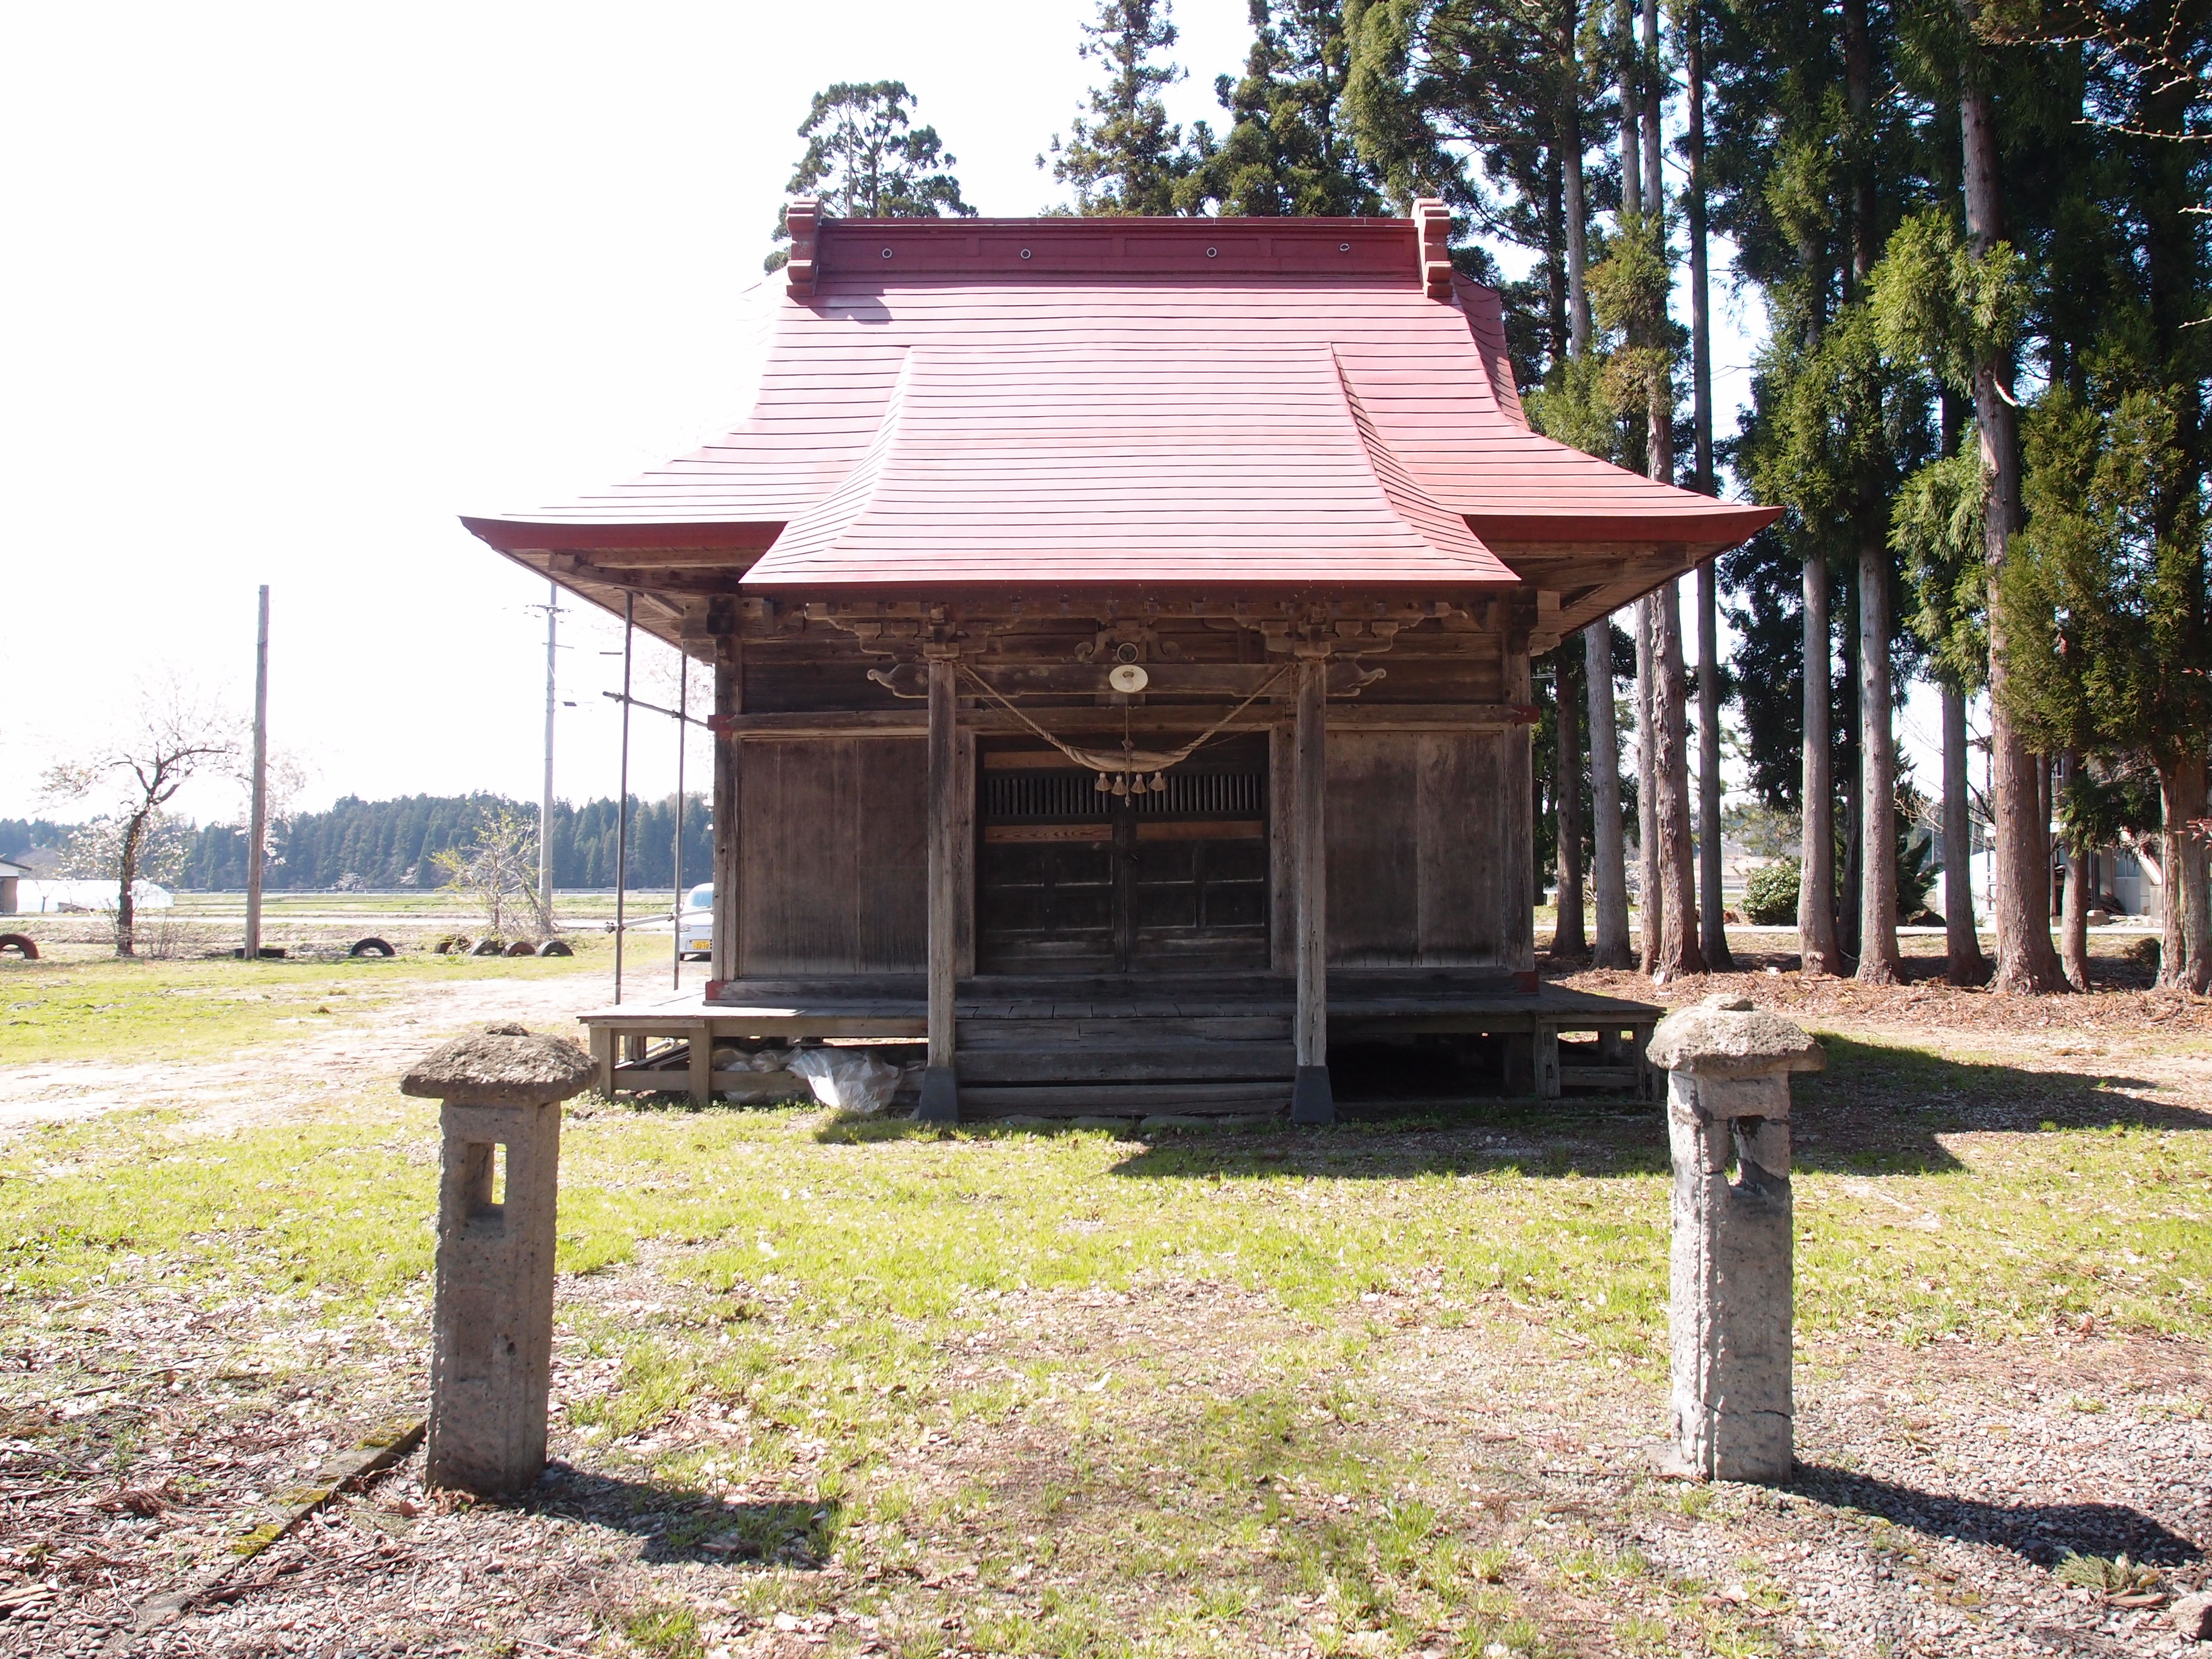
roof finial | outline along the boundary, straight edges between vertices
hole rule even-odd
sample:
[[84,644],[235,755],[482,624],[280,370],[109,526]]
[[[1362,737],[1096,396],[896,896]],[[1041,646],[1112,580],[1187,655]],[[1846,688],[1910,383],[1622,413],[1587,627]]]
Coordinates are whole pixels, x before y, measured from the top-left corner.
[[1450,299],[1454,270],[1449,252],[1451,214],[1440,198],[1425,198],[1414,200],[1411,211],[1420,244],[1421,275],[1427,296],[1437,299]]
[[787,270],[788,292],[794,297],[804,299],[811,297],[816,273],[817,238],[819,222],[819,203],[816,198],[797,198],[789,202],[785,218],[792,244]]

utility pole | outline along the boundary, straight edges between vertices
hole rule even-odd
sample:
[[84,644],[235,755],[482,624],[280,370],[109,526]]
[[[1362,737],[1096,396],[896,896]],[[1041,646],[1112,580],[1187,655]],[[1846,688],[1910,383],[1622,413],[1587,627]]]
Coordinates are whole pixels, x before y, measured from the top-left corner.
[[261,585],[258,592],[256,682],[252,744],[252,802],[246,866],[246,908],[243,959],[258,962],[260,953],[263,870],[267,822],[266,793],[268,658],[270,606],[268,585]]

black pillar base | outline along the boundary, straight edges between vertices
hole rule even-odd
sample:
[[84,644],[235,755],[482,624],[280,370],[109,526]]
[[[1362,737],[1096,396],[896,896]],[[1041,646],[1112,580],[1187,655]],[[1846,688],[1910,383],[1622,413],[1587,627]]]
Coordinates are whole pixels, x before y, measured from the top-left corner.
[[922,1075],[920,1102],[915,1114],[916,1121],[958,1122],[960,1116],[955,1069],[949,1066],[932,1066],[926,1068]]
[[1292,1123],[1312,1125],[1334,1124],[1335,1118],[1329,1073],[1326,1066],[1300,1066],[1296,1068],[1291,1115]]

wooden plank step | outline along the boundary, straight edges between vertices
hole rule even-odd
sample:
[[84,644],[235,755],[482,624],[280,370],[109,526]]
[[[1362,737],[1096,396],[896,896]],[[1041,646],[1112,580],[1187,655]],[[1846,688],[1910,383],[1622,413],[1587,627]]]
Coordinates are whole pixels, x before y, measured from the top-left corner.
[[1043,1116],[1105,1116],[1140,1117],[1156,1114],[1239,1115],[1287,1110],[1291,1093],[1288,1082],[1149,1083],[1123,1085],[1071,1084],[1018,1086],[961,1086],[960,1104],[963,1119],[1019,1114]]
[[1561,1086],[1620,1090],[1632,1090],[1639,1085],[1640,1068],[1635,1066],[1587,1065],[1563,1063],[1559,1070]]
[[1056,1083],[1062,1080],[1127,1083],[1211,1079],[1264,1079],[1287,1083],[1295,1074],[1295,1053],[1289,1042],[1195,1043],[1163,1048],[1102,1045],[1066,1049],[961,1049],[955,1054],[956,1074],[962,1084]]
[[962,1020],[957,1026],[960,1049],[1065,1048],[1117,1045],[1152,1048],[1174,1042],[1209,1043],[1229,1042],[1289,1042],[1291,1035],[1290,1016],[1270,1014],[1125,1020],[981,1018]]

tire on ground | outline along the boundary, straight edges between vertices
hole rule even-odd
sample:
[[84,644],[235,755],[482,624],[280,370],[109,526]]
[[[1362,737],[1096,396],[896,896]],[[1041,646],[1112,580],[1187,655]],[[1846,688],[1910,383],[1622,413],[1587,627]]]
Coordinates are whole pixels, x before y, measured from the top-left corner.
[[567,941],[557,938],[546,939],[537,947],[536,954],[540,957],[564,957],[574,956],[573,949]]
[[0,953],[15,952],[19,954],[26,960],[39,960],[40,953],[36,942],[25,934],[11,933],[0,934]]
[[371,936],[355,941],[348,953],[350,957],[391,957],[396,955],[395,948],[386,940],[378,937]]
[[526,940],[516,940],[506,947],[503,955],[511,957],[533,956],[537,953],[536,947]]
[[505,951],[499,940],[495,938],[486,938],[477,942],[468,954],[481,957],[494,957],[505,955]]

